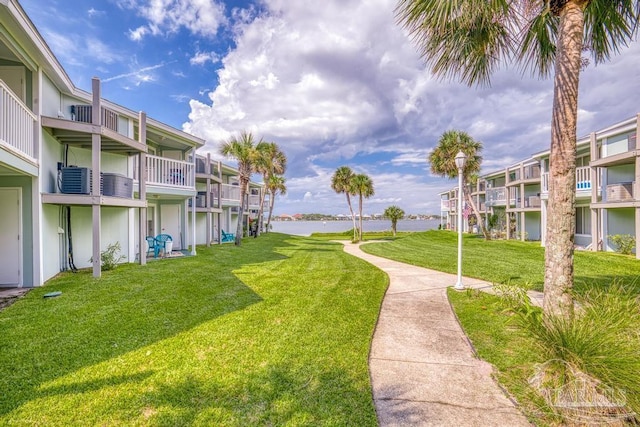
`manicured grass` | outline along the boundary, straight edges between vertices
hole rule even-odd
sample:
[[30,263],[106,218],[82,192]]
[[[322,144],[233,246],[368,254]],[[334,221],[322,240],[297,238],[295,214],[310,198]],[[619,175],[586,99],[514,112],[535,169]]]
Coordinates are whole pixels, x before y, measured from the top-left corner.
[[[387,281],[386,275],[365,262],[345,254],[339,244],[269,232],[258,239],[246,239],[240,248],[230,245],[198,248],[198,256],[150,262],[147,266],[123,265],[95,280],[88,271],[61,275],[0,313],[0,425],[217,425],[234,426],[257,425],[376,425],[367,365],[370,342]],[[44,293],[60,290],[62,296],[44,300]]]
[[[390,229],[385,231],[363,232],[363,241],[380,240],[393,240],[413,234],[415,232],[397,232],[395,237]],[[331,240],[350,241],[353,237],[353,230],[333,233],[312,233],[311,237],[324,240]]]
[[[463,244],[463,275],[481,279],[496,283],[508,283],[525,285],[541,291],[544,279],[544,251],[539,242],[523,242],[511,240],[496,240],[486,241],[482,238],[472,235],[464,235]],[[415,233],[391,242],[367,244],[361,247],[365,252],[411,264],[456,274],[457,269],[457,233],[449,231],[432,230],[425,232]],[[575,283],[577,292],[593,286],[607,286],[614,282],[635,287],[640,293],[640,263],[635,257],[612,253],[575,251]]]
[[523,411],[536,426],[559,425],[559,419],[536,392],[529,386],[528,379],[532,373],[533,365],[544,361],[539,350],[534,341],[526,332],[517,327],[501,298],[480,291],[470,290],[459,292],[451,289],[448,293],[449,298],[462,325],[465,332],[472,342],[480,358],[493,364],[497,369],[497,379],[517,401]]

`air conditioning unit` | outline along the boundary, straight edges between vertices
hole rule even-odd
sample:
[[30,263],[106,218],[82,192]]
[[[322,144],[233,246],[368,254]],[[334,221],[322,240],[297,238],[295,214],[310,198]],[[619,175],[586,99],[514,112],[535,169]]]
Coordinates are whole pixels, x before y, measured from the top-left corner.
[[67,194],[90,194],[91,190],[91,172],[88,168],[80,167],[61,167],[61,183],[60,192]]
[[133,197],[133,179],[116,173],[101,173],[101,195],[132,199]]

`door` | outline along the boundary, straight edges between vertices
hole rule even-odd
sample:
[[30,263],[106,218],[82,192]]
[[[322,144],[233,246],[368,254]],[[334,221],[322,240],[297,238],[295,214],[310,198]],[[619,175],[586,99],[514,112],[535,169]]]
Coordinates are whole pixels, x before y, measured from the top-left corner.
[[21,242],[22,236],[21,209],[21,189],[17,188],[0,188],[0,218],[2,218],[0,225],[2,240],[0,243],[0,286],[5,287],[9,287],[22,286],[21,270],[22,268],[22,246]]
[[168,234],[172,237],[173,245],[173,249],[182,249],[183,247],[181,235],[181,209],[182,205],[178,204],[164,204],[160,206],[161,217],[160,220],[160,225],[161,229],[159,234]]

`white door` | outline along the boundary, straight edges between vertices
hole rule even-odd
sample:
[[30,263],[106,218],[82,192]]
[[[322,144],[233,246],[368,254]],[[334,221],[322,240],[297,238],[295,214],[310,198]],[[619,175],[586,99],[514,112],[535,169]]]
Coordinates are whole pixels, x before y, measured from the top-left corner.
[[22,286],[21,274],[22,262],[22,247],[21,243],[22,235],[21,212],[21,189],[17,188],[0,188],[0,219],[1,217],[0,228],[2,238],[0,242],[0,286]]
[[178,204],[171,204],[169,205],[165,204],[160,206],[161,217],[160,222],[161,229],[158,234],[168,234],[172,237],[173,245],[173,249],[182,249],[184,245],[182,243],[181,234],[181,211],[182,205]]
[[26,76],[24,67],[18,66],[0,66],[0,78],[12,91],[17,96],[24,102],[26,97],[25,74]]

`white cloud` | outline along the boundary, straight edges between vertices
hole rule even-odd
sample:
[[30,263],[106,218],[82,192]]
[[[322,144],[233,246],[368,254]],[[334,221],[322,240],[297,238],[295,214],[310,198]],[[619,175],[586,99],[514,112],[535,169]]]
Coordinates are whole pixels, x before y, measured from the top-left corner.
[[[436,213],[440,210],[438,193],[451,187],[453,182],[430,176],[426,158],[444,131],[454,129],[465,130],[484,144],[483,172],[490,172],[514,163],[549,147],[553,81],[522,76],[518,70],[499,70],[493,77],[493,86],[486,88],[470,88],[455,82],[442,82],[431,77],[406,35],[394,21],[395,0],[326,0],[321,8],[311,0],[263,0],[265,12],[258,15],[254,10],[234,10],[236,47],[222,58],[215,89],[208,93],[209,102],[190,101],[191,113],[183,129],[206,139],[208,149],[215,150],[219,143],[242,129],[279,143],[291,160],[287,175],[288,197],[282,200],[282,211],[299,211],[296,204],[311,196],[318,211],[346,213],[346,202],[330,189],[330,177],[335,167],[344,164],[359,167],[371,175],[376,185],[376,194],[371,211],[382,211],[390,201],[413,213]],[[638,109],[628,84],[640,85],[639,70],[634,65],[640,58],[640,48],[636,45],[610,65],[585,71],[581,80],[581,125],[589,129],[613,123]],[[622,84],[620,75],[630,76]]]
[[220,58],[218,54],[214,52],[197,52],[190,60],[191,65],[203,65],[208,62],[215,63],[219,62]]
[[118,6],[124,9],[131,9],[148,21],[145,25],[129,31],[129,38],[138,41],[148,35],[161,35],[175,33],[184,28],[195,35],[207,37],[213,37],[217,34],[219,27],[226,22],[224,3],[208,0],[122,0],[117,2]]

